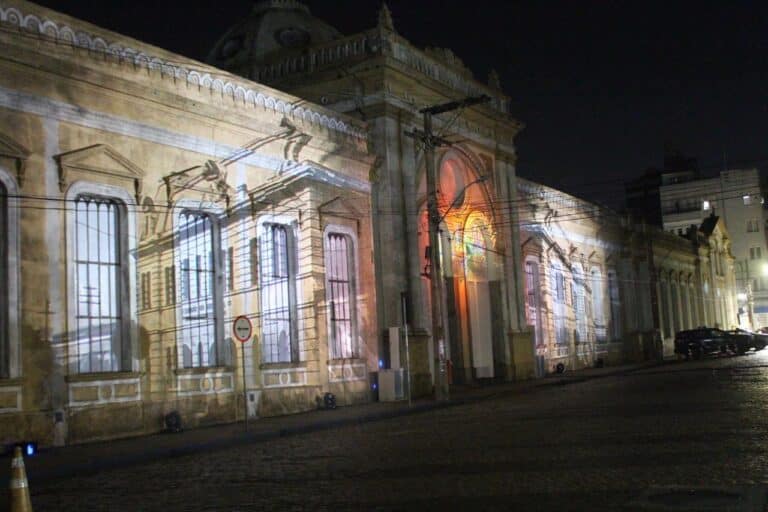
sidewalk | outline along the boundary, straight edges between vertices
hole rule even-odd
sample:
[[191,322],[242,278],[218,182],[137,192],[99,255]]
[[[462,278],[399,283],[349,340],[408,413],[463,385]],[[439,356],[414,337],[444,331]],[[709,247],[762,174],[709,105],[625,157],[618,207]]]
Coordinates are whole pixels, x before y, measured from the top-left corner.
[[[246,433],[243,422],[194,429],[177,433],[161,433],[144,436],[40,450],[38,455],[25,459],[27,475],[32,486],[36,482],[66,477],[74,473],[81,475],[129,465],[149,462],[154,460],[215,450],[287,436],[392,418],[475,402],[503,395],[521,393],[545,386],[571,384],[599,378],[626,374],[664,363],[650,362],[646,363],[580,370],[533,380],[474,386],[456,386],[452,388],[450,400],[446,402],[437,402],[431,399],[416,399],[409,408],[408,401],[394,402],[377,402],[356,406],[343,407],[332,410],[319,410],[285,416],[263,418],[250,421]],[[8,486],[11,458],[9,454],[0,458],[0,485],[5,491]]]

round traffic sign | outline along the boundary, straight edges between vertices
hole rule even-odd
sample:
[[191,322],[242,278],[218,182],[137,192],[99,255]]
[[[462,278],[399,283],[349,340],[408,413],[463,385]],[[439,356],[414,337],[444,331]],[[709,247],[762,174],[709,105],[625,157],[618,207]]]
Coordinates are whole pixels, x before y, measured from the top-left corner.
[[234,319],[233,324],[233,331],[235,338],[239,341],[243,343],[247,342],[251,338],[252,330],[252,326],[251,322],[247,316],[241,315]]

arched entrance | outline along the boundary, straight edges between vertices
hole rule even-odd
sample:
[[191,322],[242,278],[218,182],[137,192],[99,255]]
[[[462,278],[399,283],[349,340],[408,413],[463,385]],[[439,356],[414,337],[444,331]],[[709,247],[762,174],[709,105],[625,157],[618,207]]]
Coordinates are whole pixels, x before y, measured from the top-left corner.
[[[440,252],[444,283],[445,308],[448,332],[446,354],[453,366],[453,383],[461,383],[469,379],[498,377],[502,375],[503,347],[505,337],[501,261],[496,252],[496,235],[489,206],[490,202],[485,186],[478,179],[478,174],[461,154],[453,151],[446,154],[440,162],[438,205],[441,218],[440,229],[441,245]],[[431,272],[428,266],[428,225],[423,180],[420,195],[422,201],[419,213],[419,251],[423,269],[422,278],[426,319],[429,314]]]

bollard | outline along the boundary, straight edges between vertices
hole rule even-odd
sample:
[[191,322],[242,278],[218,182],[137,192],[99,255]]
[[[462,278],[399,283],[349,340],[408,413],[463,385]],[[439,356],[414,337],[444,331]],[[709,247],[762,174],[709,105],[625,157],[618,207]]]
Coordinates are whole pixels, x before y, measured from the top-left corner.
[[32,512],[32,508],[29,490],[21,448],[17,446],[14,451],[11,468],[10,489],[10,512]]

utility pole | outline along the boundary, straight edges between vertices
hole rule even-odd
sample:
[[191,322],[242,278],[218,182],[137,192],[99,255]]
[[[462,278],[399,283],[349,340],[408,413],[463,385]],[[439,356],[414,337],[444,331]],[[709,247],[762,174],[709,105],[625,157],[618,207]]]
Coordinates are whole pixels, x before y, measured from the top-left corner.
[[491,99],[487,95],[476,97],[468,97],[462,100],[449,102],[421,109],[419,112],[423,114],[423,132],[418,130],[405,134],[419,140],[424,147],[429,231],[430,286],[431,294],[432,335],[434,358],[435,399],[442,401],[449,399],[449,389],[446,377],[445,358],[445,350],[448,334],[446,314],[444,306],[443,277],[441,268],[439,226],[441,218],[437,205],[437,196],[435,158],[435,147],[451,145],[450,142],[432,133],[432,116],[486,102]]

